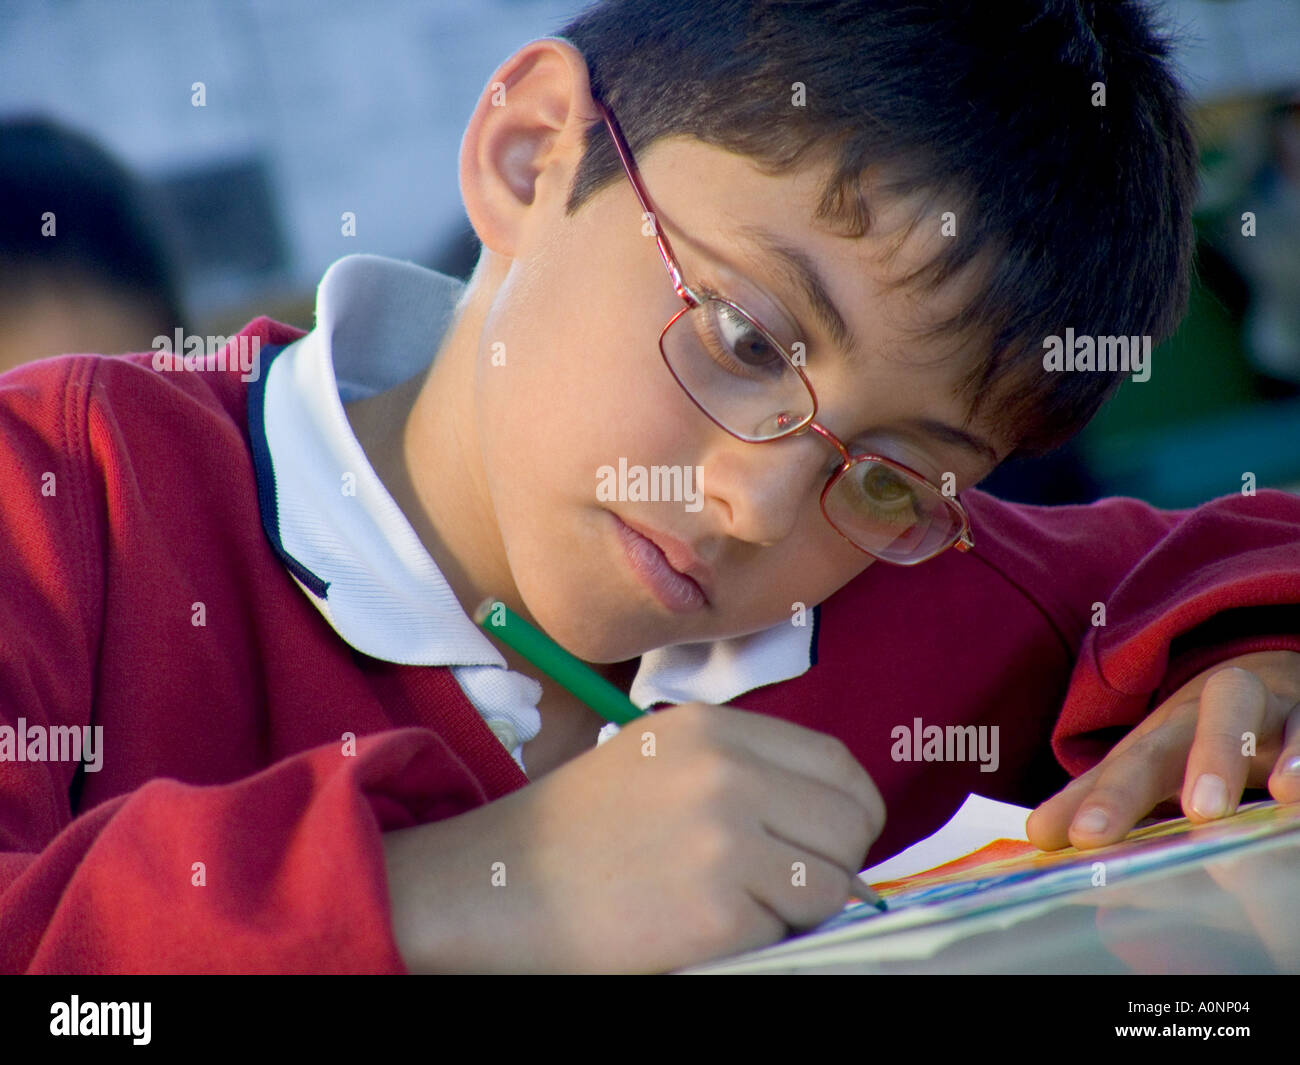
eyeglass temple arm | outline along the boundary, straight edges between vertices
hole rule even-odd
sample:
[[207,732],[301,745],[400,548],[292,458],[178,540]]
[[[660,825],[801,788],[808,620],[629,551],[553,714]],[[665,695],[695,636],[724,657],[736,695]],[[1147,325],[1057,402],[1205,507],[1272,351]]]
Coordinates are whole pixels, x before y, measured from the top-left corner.
[[601,101],[594,101],[604,121],[637,197],[643,209],[643,216],[650,221],[659,252],[669,273],[678,296],[692,305],[699,302],[687,287],[668,239],[659,226],[656,213],[651,206],[629,147],[610,110]]

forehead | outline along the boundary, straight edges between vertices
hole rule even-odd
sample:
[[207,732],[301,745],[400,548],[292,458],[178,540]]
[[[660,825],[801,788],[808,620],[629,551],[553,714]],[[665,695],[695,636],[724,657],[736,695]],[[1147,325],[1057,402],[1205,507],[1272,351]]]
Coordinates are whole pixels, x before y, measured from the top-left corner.
[[[817,329],[818,347],[832,346],[842,357],[846,372],[867,380],[912,387],[936,416],[990,439],[1002,450],[997,427],[969,417],[971,401],[958,395],[959,384],[987,357],[987,338],[934,332],[938,325],[963,310],[977,294],[988,264],[980,255],[936,289],[904,280],[946,251],[947,232],[962,232],[959,205],[948,207],[920,192],[906,197],[886,191],[887,173],[865,173],[859,186],[870,222],[865,236],[849,236],[816,214],[833,175],[829,162],[813,162],[785,174],[767,174],[748,158],[686,136],[660,139],[637,156],[652,201],[688,270],[690,253],[721,262],[781,300],[805,329]],[[839,317],[842,331],[828,320]],[[830,304],[817,314],[818,302]]]

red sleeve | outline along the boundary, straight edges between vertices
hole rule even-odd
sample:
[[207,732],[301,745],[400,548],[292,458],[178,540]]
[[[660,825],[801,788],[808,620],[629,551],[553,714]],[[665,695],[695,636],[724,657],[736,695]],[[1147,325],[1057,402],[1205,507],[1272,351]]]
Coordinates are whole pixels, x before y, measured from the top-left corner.
[[1253,497],[1228,496],[1179,515],[1169,532],[1141,556],[1105,600],[1106,623],[1086,630],[1060,718],[1053,734],[1053,748],[1062,765],[1076,777],[1097,763],[1121,736],[1177,688],[1210,666],[1235,656],[1263,650],[1300,650],[1300,496],[1267,490]]
[[[51,840],[36,839],[0,856],[0,970],[39,973],[406,973],[393,938],[380,832],[452,816],[486,801],[477,784],[432,732],[406,729],[358,739],[355,756],[343,757],[337,745],[319,748],[285,760],[252,777],[225,786],[195,787],[161,778],[72,820]],[[22,800],[55,804],[60,797],[50,794],[4,797],[6,837],[12,838],[11,815],[20,812]]]
[[[404,972],[392,935],[381,832],[444,818],[483,804],[487,796],[460,760],[433,731],[408,729],[361,738],[352,757],[337,744],[306,751],[230,784],[198,787],[160,778],[73,816],[74,761],[18,761],[13,745],[0,760],[0,972]],[[82,417],[93,378],[86,360],[66,358],[24,367],[0,378],[0,625],[0,742],[14,745],[21,730],[87,726],[92,721],[103,602],[105,522]],[[203,862],[201,887],[194,863]]]

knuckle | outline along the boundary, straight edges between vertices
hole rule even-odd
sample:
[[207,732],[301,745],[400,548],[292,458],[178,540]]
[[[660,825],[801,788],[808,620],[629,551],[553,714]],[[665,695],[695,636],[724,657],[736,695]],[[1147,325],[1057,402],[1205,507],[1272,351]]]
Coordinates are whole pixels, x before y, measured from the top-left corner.
[[1142,793],[1140,789],[1125,782],[1116,781],[1099,785],[1089,794],[1083,808],[1099,807],[1112,812],[1125,811],[1142,802]]
[[833,770],[848,775],[860,769],[859,764],[847,746],[837,737],[821,734],[818,738],[818,752],[822,760]]
[[812,754],[823,768],[823,778],[828,782],[832,781],[855,788],[861,788],[864,780],[869,781],[865,770],[849,748],[837,737],[819,734],[810,740]]
[[1123,774],[1130,773],[1154,760],[1163,760],[1172,754],[1179,754],[1187,750],[1195,731],[1195,722],[1191,719],[1177,723],[1172,723],[1166,728],[1152,730],[1142,736],[1126,750],[1112,757],[1106,771],[1098,777],[1099,782],[1109,782]]
[[688,918],[693,937],[702,945],[712,948],[734,944],[746,936],[751,923],[747,908],[753,905],[738,893],[717,891],[702,894],[692,908]]
[[1219,748],[1238,749],[1241,744],[1241,738],[1242,726],[1240,722],[1223,721],[1198,728],[1196,735],[1196,742],[1202,745],[1207,744]]
[[677,704],[655,715],[661,720],[670,720],[678,727],[689,727],[698,724],[702,709],[702,704],[695,702]]
[[701,821],[691,834],[689,850],[692,863],[708,881],[731,875],[741,862],[743,847],[735,832],[724,821],[708,818]]
[[837,841],[837,858],[839,851],[849,852],[855,849],[859,842],[865,843],[867,834],[872,826],[868,823],[871,816],[864,816],[863,808],[854,797],[837,789],[826,789],[818,799],[816,808],[809,811],[809,824],[815,818],[817,823],[821,825],[826,836]]
[[718,708],[704,703],[695,702],[678,705],[660,714],[671,714],[675,728],[685,733],[688,742],[699,744],[710,741],[718,732]]
[[851,803],[845,809],[843,816],[843,826],[838,837],[843,840],[849,862],[858,861],[883,830],[883,816],[874,808],[867,811],[866,816],[856,803]]
[[1265,685],[1257,674],[1240,666],[1229,666],[1211,674],[1204,685],[1203,692],[1222,693],[1222,697],[1255,698],[1265,690]]
[[726,750],[710,749],[701,753],[691,768],[691,777],[694,785],[693,790],[699,802],[709,805],[718,805],[728,802],[747,790],[749,774],[745,766]]
[[1144,791],[1152,777],[1151,766],[1162,764],[1160,759],[1150,759],[1135,751],[1112,764],[1095,780],[1084,801],[1087,806],[1103,806],[1113,809],[1121,809],[1141,800]]

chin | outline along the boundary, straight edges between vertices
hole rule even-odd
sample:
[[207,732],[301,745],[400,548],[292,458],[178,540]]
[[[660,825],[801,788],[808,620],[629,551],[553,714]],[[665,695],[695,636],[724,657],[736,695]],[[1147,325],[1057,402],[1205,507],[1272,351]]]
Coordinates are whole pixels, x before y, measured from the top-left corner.
[[[571,653],[588,662],[598,664],[611,664],[638,657],[646,651],[660,645],[658,640],[638,638],[625,630],[615,635],[610,631],[584,627],[574,634]],[[565,647],[571,646],[566,640]]]
[[640,655],[646,649],[629,637],[628,627],[616,617],[608,614],[592,617],[584,607],[576,611],[572,607],[573,595],[542,596],[543,604],[558,603],[557,609],[551,610],[544,604],[535,609],[521,588],[521,595],[531,615],[545,632],[571,654],[589,663],[605,664],[619,662]]

